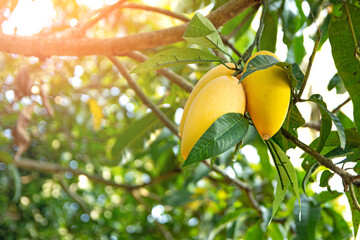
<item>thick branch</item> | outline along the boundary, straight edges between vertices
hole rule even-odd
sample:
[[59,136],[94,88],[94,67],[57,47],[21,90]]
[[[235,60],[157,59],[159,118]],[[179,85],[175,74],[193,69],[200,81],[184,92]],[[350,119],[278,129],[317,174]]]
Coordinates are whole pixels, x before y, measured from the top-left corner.
[[125,78],[129,85],[135,92],[137,95],[145,105],[151,109],[152,111],[163,123],[172,133],[179,137],[178,129],[174,123],[168,119],[168,118],[144,93],[135,81],[129,74],[127,70],[120,61],[119,61],[114,57],[109,57],[109,58],[114,64],[117,68],[122,76]]
[[[0,34],[0,51],[9,53],[13,53],[28,56],[33,56],[46,57],[55,55],[62,56],[76,56],[95,55],[118,56],[131,51],[149,49],[170,44],[181,41],[183,41],[182,36],[187,26],[187,22],[178,26],[146,33],[140,33],[129,36],[103,39],[75,38],[60,38],[37,36],[32,37]],[[259,2],[255,0],[231,0],[224,5],[210,13],[208,17],[215,27],[221,26],[247,8]]]

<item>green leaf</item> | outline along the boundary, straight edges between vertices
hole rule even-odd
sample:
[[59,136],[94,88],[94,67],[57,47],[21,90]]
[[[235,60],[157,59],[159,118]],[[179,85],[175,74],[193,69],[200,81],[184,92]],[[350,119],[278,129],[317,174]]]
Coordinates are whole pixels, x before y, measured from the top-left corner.
[[[315,94],[311,96],[309,100],[317,104],[319,108],[323,118],[327,115],[329,116],[335,125],[336,126],[340,141],[340,146],[344,149],[346,145],[346,138],[344,129],[340,121],[335,114],[331,113],[327,108],[326,104],[325,103],[320,95]],[[326,134],[326,139],[324,140],[325,137],[321,137],[320,140],[319,146],[320,152],[329,134],[329,129],[328,131],[329,126],[325,126],[325,128],[324,132],[325,133],[321,132],[322,134]],[[328,122],[325,123],[328,124]],[[331,131],[331,126],[330,129]]]
[[360,159],[360,148],[355,149],[353,150],[353,154],[347,157],[347,158],[340,162],[340,163],[353,162],[358,162]]
[[12,155],[7,152],[3,151],[0,151],[0,162],[2,162],[6,164],[10,164],[13,163],[14,159]]
[[302,188],[305,195],[307,196],[306,189],[306,185],[307,183],[310,179],[312,175],[316,170],[317,168],[321,166],[321,164],[319,162],[315,161],[309,168],[306,173],[303,179],[302,184]]
[[202,160],[216,156],[219,154],[224,152],[234,146],[243,139],[247,132],[249,123],[247,119],[243,115],[239,113],[227,113],[217,119],[206,131],[200,138],[190,152],[188,157],[184,163],[182,167],[192,164],[202,161]]
[[[354,55],[355,46],[345,9],[342,7],[343,16],[341,17],[332,16],[330,21],[329,30],[329,38],[332,50],[332,53],[338,73],[348,92],[353,103],[354,110],[353,111],[355,124],[359,132],[360,126],[360,64]],[[347,3],[351,17],[352,23],[356,36],[360,36],[360,9],[352,4]]]
[[244,237],[244,240],[250,240],[259,239],[263,239],[264,232],[262,230],[259,223],[256,224],[251,226],[246,233]]
[[[116,141],[111,151],[112,159],[116,160],[120,159],[121,155],[125,149],[137,149],[142,148],[145,141],[150,135],[154,130],[158,129],[163,127],[163,124],[155,114],[151,112],[133,123],[121,133],[116,137]],[[165,115],[169,117],[173,116],[174,110],[170,108],[162,109]]]
[[292,66],[292,72],[294,76],[297,81],[296,89],[299,90],[300,90],[304,77],[304,74],[297,63],[293,63]]
[[198,12],[197,12],[193,17],[189,23],[182,37],[191,44],[196,44],[208,48],[217,48],[225,52],[225,47],[217,30],[208,18],[205,17]]
[[7,166],[10,172],[12,178],[14,182],[14,193],[12,201],[16,203],[18,202],[21,196],[22,186],[21,180],[21,176],[18,169],[15,165],[11,164]]
[[292,43],[289,49],[286,61],[289,62],[301,64],[302,60],[306,54],[306,51],[304,47],[304,40],[302,35],[299,36],[294,38]]
[[320,105],[319,108],[321,115],[321,119],[320,138],[319,143],[316,149],[317,152],[321,152],[329,135],[331,131],[332,123],[331,118],[325,102],[323,101],[321,96],[319,95],[318,95],[315,97],[314,95],[309,98],[311,99],[315,99],[319,102],[315,102],[319,105],[320,104],[325,107],[323,109]]
[[227,224],[234,221],[238,218],[240,214],[244,213],[244,210],[242,209],[238,210],[237,210],[227,214],[223,217],[216,223],[215,228],[217,228],[221,226],[222,225]]
[[340,214],[337,212],[332,208],[327,207],[323,207],[323,211],[321,212],[325,213],[331,217],[332,221],[332,232],[330,240],[331,239],[337,240],[340,239],[350,239],[352,236],[351,230],[350,229],[342,214]]
[[269,234],[270,239],[275,240],[281,240],[285,239],[285,235],[284,237],[283,234],[279,227],[279,224],[277,223],[274,223],[270,224],[270,225],[267,230],[268,236]]
[[301,215],[301,221],[296,217],[295,216],[296,231],[296,235],[294,239],[299,240],[315,240],[316,227],[320,219],[321,213],[321,206],[313,202],[309,199],[302,195],[301,198],[301,208],[298,206],[300,205],[295,203],[294,210],[294,215],[296,216]]
[[346,115],[341,111],[338,111],[336,114],[345,129],[348,128],[353,128],[355,129],[356,127],[353,121]]
[[244,218],[248,216],[253,213],[254,213],[253,209],[242,209],[230,213],[221,218],[219,222],[217,222],[214,228],[212,228],[211,232],[210,232],[208,237],[207,240],[211,240],[215,238],[218,233],[223,229],[230,223],[233,222],[238,219],[243,217]]
[[[345,156],[351,154],[354,150],[352,149],[358,148],[360,145],[360,134],[354,130],[352,129],[345,129],[346,141],[346,146],[344,150],[340,147],[339,147],[340,143],[339,139],[339,135],[337,131],[334,131],[330,132],[329,136],[321,153],[322,154],[329,158],[333,158],[337,156]],[[302,164],[303,169],[307,170],[316,160],[314,159],[309,155],[303,154],[302,157],[304,157]],[[320,137],[317,137],[309,146],[314,149],[318,145]],[[341,148],[342,151],[338,151],[336,148]],[[347,161],[351,161],[350,159],[346,160],[346,159],[342,162]],[[349,158],[353,155],[351,155],[347,158]],[[333,151],[335,152],[330,152]]]
[[354,150],[352,147],[350,147],[346,146],[345,149],[340,148],[342,147],[337,147],[325,154],[324,153],[324,157],[331,159],[339,157],[342,157],[347,156],[353,154]]
[[270,140],[268,143],[269,149],[274,161],[274,163],[277,169],[278,173],[277,185],[273,205],[273,209],[272,218],[274,217],[280,205],[284,198],[290,184],[293,188],[296,196],[300,206],[300,193],[298,184],[297,175],[295,169],[288,158],[283,150],[275,143]]
[[318,184],[322,187],[328,187],[329,185],[329,183],[328,183],[330,179],[331,179],[334,174],[335,173],[333,173],[328,170],[326,170],[322,172],[320,179],[320,184]]
[[150,58],[133,69],[130,73],[137,73],[155,70],[167,67],[178,65],[193,63],[216,62],[221,62],[222,60],[218,57],[214,55],[204,51],[198,49],[190,48],[172,48],[160,52]]
[[[345,193],[349,202],[350,207],[352,214],[352,219],[354,231],[354,236],[357,236],[358,230],[360,223],[360,213],[357,209],[349,191],[345,192]],[[354,191],[355,195],[359,202],[360,196],[360,192],[358,188],[356,187],[354,187]]]
[[[353,147],[351,148],[356,148],[360,146],[360,133],[359,133],[353,129],[345,129],[346,141],[346,146]],[[337,131],[331,131],[331,132],[325,145],[324,148],[331,148],[331,150],[336,147],[339,147],[340,143],[339,139],[339,135]],[[316,138],[309,146],[312,148],[314,148],[318,145],[319,139],[320,138]]]
[[281,15],[283,26],[284,32],[283,41],[290,49],[290,47],[293,42],[293,40],[298,32],[299,30],[300,32],[302,28],[306,26],[305,22],[306,20],[306,16],[305,16],[301,7],[297,7],[298,3],[298,1],[292,0],[287,0],[289,1],[284,1],[284,5],[282,15]]
[[275,52],[276,48],[277,33],[278,27],[278,18],[276,13],[267,11],[265,14],[264,21],[264,28],[262,34],[261,33],[260,44],[261,50],[267,50],[271,52]]
[[346,92],[346,89],[338,73],[336,73],[331,79],[329,82],[327,87],[328,91],[332,90],[335,86],[337,94],[342,94]]
[[317,194],[315,194],[314,197],[318,203],[324,203],[335,199],[342,195],[342,193],[335,191],[324,191]]

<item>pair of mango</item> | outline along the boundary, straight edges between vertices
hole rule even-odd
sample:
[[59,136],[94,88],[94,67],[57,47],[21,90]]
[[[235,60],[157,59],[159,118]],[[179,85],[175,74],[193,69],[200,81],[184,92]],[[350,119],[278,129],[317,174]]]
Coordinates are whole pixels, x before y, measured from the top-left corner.
[[[281,127],[286,117],[290,101],[291,91],[287,73],[282,68],[275,66],[262,70],[257,71],[249,75],[239,84],[236,77],[231,76],[235,71],[228,68],[223,65],[219,65],[205,74],[198,82],[191,93],[185,105],[180,125],[180,136],[182,137],[181,150],[182,157],[186,159],[195,144],[205,132],[220,116],[231,112],[245,114],[245,108],[248,112],[256,129],[264,140],[270,139]],[[259,51],[250,58],[246,64],[244,70],[245,72],[248,62],[258,55],[269,55],[278,59],[273,53],[266,51]],[[228,62],[227,67],[234,68],[234,64]]]

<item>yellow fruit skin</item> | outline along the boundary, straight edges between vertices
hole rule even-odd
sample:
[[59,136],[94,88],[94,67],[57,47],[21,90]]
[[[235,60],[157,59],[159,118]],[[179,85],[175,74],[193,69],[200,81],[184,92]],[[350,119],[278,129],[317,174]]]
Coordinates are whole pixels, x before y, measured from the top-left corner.
[[186,159],[194,145],[211,125],[221,116],[231,112],[244,114],[246,102],[244,90],[241,84],[238,84],[238,79],[232,76],[221,76],[207,83],[197,94],[190,107],[184,124],[181,146],[181,153],[184,159]]
[[[246,94],[247,110],[257,130],[263,139],[268,140],[280,129],[286,117],[290,101],[291,94],[291,90],[287,74],[281,67],[273,66],[264,70],[260,70],[253,73],[246,77],[242,82]],[[266,51],[261,51],[250,58],[248,62],[256,55],[270,55],[277,58],[273,53]]]
[[275,58],[280,61],[280,59],[273,53],[269,51],[263,50],[261,51],[259,51],[252,55],[246,63],[244,67],[244,73],[245,71],[247,66],[250,61],[255,57],[259,55],[269,55]]
[[[188,112],[193,101],[199,92],[206,84],[212,80],[221,76],[228,75],[232,75],[235,71],[230,69],[226,67],[222,64],[220,64],[209,71],[199,80],[190,94],[185,105],[183,112],[182,119],[181,119],[179,132],[181,137],[183,130],[185,121],[187,117]],[[233,63],[227,63],[226,65],[230,67],[230,68],[234,68],[235,67]]]

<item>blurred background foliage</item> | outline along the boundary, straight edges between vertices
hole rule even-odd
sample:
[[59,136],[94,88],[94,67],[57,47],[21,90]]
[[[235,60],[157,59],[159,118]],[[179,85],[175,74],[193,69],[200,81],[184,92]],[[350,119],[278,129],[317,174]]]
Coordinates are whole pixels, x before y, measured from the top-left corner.
[[[292,191],[289,191],[274,220],[268,227],[264,225],[272,205],[276,183],[276,172],[265,145],[254,128],[250,130],[244,142],[244,147],[233,162],[231,158],[234,148],[216,158],[215,163],[219,169],[231,178],[237,178],[249,184],[263,212],[263,220],[251,205],[244,191],[238,188],[222,175],[203,164],[181,168],[182,160],[179,154],[179,141],[140,100],[111,62],[104,56],[36,58],[4,53],[0,53],[0,170],[0,239],[163,239],[170,234],[175,239],[349,239],[352,235],[352,221],[343,216],[345,208],[343,203],[339,204],[341,193],[327,190],[327,182],[315,195],[310,183],[307,187],[308,198],[302,195],[302,222],[298,220],[299,207]],[[270,0],[265,17],[265,26],[261,41],[262,49],[275,51],[279,43],[287,45],[287,62],[302,64],[307,53],[304,44],[303,29],[316,25],[323,31],[321,45],[327,40],[330,17],[342,5],[340,1],[310,0],[306,1],[290,0]],[[86,31],[86,37],[97,38],[116,37],[151,31],[177,25],[182,22],[166,16],[137,9],[119,9],[112,12]],[[156,103],[171,120],[178,124],[188,93],[153,71],[134,76],[144,93]],[[65,30],[74,24],[87,22],[100,7],[115,2],[98,0],[95,7],[85,1],[68,0],[64,1],[53,0],[52,5],[56,13],[50,24],[34,34],[46,35]],[[261,9],[260,5],[255,5],[247,9],[220,28],[220,33],[242,53],[246,50],[254,38]],[[195,11],[200,9],[205,14],[227,2],[223,0],[200,0],[172,1],[130,1],[137,3],[150,4],[192,17]],[[170,68],[194,84],[212,65],[189,65]],[[46,170],[41,171],[18,168],[10,162],[22,151],[22,160],[35,161]],[[339,78],[332,80],[329,90],[335,87],[341,95],[346,91]],[[129,70],[139,64],[128,57],[119,58]],[[353,129],[354,123],[344,114],[339,112],[344,125]],[[2,14],[7,17],[14,1],[10,1],[2,6]],[[247,159],[245,151],[252,151],[259,160]],[[297,168],[300,186],[305,174],[304,170]],[[161,49],[152,49],[142,52],[150,57]],[[173,46],[187,46],[184,41]],[[282,31],[282,38],[278,38],[278,31]],[[57,170],[48,170],[52,165]],[[18,8],[23,1],[19,0]],[[317,178],[313,175],[313,183]]]

